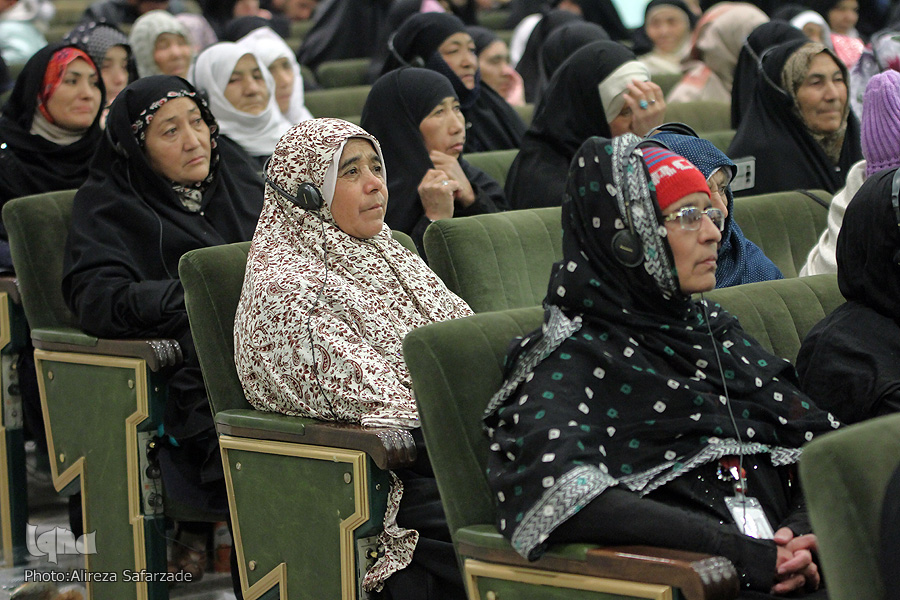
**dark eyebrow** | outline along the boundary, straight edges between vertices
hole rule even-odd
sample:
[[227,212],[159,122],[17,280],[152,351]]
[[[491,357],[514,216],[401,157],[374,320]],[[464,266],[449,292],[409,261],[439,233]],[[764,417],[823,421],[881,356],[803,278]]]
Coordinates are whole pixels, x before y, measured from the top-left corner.
[[[349,158],[342,162],[339,167],[339,171],[342,171],[351,165],[354,164],[364,157],[361,155],[357,155]],[[377,153],[373,151],[369,156],[369,160],[381,164],[381,160]]]
[[[162,120],[162,122],[167,123],[176,120],[181,115],[178,115],[177,114]],[[188,110],[188,115],[192,115],[195,113],[199,113],[199,109],[196,105]]]

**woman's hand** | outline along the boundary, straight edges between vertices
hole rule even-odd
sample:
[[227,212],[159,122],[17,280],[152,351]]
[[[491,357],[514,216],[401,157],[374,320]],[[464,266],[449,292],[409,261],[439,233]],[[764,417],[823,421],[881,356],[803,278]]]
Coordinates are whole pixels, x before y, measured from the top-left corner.
[[657,84],[647,81],[635,80],[628,84],[623,97],[627,106],[631,107],[632,115],[632,124],[631,131],[639,136],[644,136],[653,128],[664,123],[666,105],[663,92]]
[[422,179],[417,189],[426,217],[432,221],[443,219],[452,218],[454,213],[454,196],[460,185],[441,169],[429,169]]
[[821,582],[818,567],[812,558],[812,553],[817,550],[817,539],[815,535],[808,534],[795,537],[792,531],[785,527],[780,529],[775,533],[774,540],[777,546],[776,571],[776,583],[770,591],[774,594],[786,594],[799,589],[804,589],[811,591],[817,590]]
[[458,201],[462,207],[467,207],[474,203],[475,199],[474,191],[471,185],[458,162],[457,158],[448,154],[436,150],[432,150],[429,155],[436,169],[442,171],[447,174],[448,178],[456,183],[458,187],[454,195],[454,199]]

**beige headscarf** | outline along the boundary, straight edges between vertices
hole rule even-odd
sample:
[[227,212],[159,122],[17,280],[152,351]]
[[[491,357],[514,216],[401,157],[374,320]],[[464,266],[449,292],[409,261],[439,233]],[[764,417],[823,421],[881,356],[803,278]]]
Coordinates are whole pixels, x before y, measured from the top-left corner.
[[[313,119],[294,126],[278,141],[266,175],[289,195],[296,195],[301,182],[311,183],[323,191],[324,205],[315,213],[297,207],[267,184],[265,202],[249,253],[244,284],[235,319],[235,362],[247,399],[259,410],[385,427],[417,427],[419,423],[409,373],[402,356],[402,340],[409,331],[426,324],[473,314],[467,305],[450,291],[421,259],[394,240],[387,225],[372,239],[357,239],[341,231],[330,212],[336,168],[348,138],[367,138],[381,156],[380,144],[361,127],[336,119]],[[365,580],[366,589],[378,589],[389,575],[409,564],[419,533],[397,527],[396,516],[403,484],[394,476],[381,539],[386,554],[369,570]]]

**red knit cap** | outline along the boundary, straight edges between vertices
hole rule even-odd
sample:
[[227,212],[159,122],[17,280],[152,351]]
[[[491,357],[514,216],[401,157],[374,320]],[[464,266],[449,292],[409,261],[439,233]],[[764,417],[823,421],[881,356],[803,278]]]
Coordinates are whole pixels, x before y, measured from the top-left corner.
[[709,187],[705,178],[699,170],[688,160],[666,149],[658,147],[644,147],[643,152],[643,159],[649,170],[656,192],[657,203],[663,211],[670,205],[690,194],[701,193],[710,196]]

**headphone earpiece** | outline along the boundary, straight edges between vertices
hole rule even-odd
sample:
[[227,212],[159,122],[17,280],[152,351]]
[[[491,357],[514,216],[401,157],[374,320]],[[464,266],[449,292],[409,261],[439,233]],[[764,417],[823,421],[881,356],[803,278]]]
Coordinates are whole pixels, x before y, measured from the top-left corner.
[[268,169],[270,158],[266,162],[263,168],[265,182],[283,197],[299,208],[312,212],[316,212],[320,210],[324,204],[324,200],[320,191],[314,184],[307,182],[303,182],[299,184],[296,196],[289,193],[272,179],[268,174]]
[[109,127],[106,127],[104,131],[108,141],[115,152],[119,155],[127,159],[128,158],[128,154],[124,147],[120,143],[113,140],[111,132]]
[[425,68],[425,60],[419,56],[414,56],[408,61],[401,56],[394,46],[394,38],[397,32],[394,32],[388,39],[388,49],[393,56],[401,65],[409,67],[421,68]]
[[[639,237],[629,228],[617,232],[612,239],[612,250],[616,258],[622,265],[632,268],[639,266],[643,261],[643,248]],[[629,215],[626,219],[630,219],[630,208],[627,208]]]

